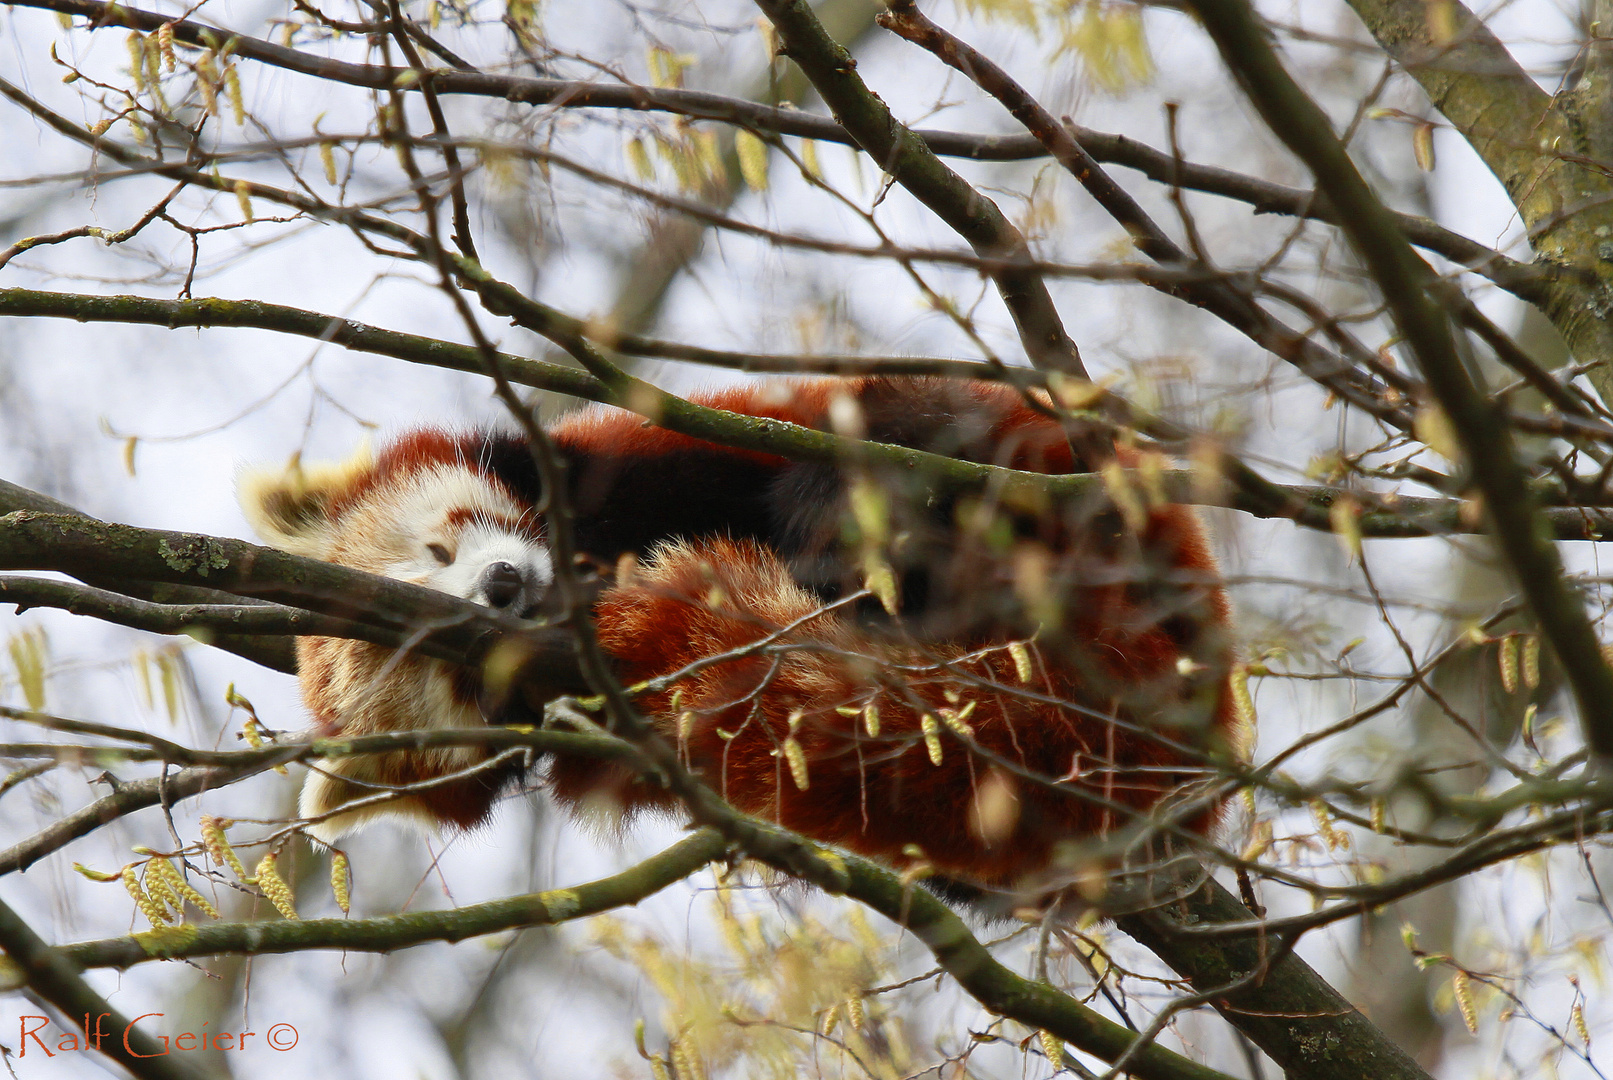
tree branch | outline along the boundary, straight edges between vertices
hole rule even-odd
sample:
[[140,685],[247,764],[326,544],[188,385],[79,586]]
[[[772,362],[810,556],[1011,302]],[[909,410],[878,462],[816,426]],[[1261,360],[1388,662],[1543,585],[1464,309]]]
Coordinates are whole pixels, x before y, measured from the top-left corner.
[[143,529],[76,516],[45,514],[24,510],[0,517],[0,570],[57,570],[75,575],[107,574],[113,577],[209,587],[241,596],[288,600],[323,614],[355,619],[418,638],[421,653],[459,662],[473,662],[498,636],[531,631],[528,624],[485,607],[430,589],[228,538]]
[[[798,459],[836,463],[861,456],[925,470],[939,487],[954,490],[1017,485],[1040,496],[1079,497],[1091,492],[1098,481],[1088,474],[1060,476],[1018,473],[883,444],[865,443],[774,421],[735,415],[693,404],[640,381],[612,387],[576,369],[499,353],[510,381],[626,408],[674,431],[724,444]],[[0,288],[0,313],[173,326],[227,326],[264,328],[332,342],[355,350],[485,375],[477,348],[383,329],[353,320],[257,301],[167,300],[128,296],[94,296]],[[1306,527],[1332,531],[1332,505],[1346,496],[1367,504],[1359,520],[1362,536],[1387,538],[1470,533],[1476,529],[1460,500],[1389,495],[1316,486],[1275,484],[1248,473],[1232,492],[1197,483],[1185,470],[1165,473],[1169,498],[1182,503],[1223,506],[1259,517],[1288,519]],[[519,304],[526,325],[538,332],[553,334],[577,348],[589,348],[587,324],[489,280],[484,283],[498,312]],[[1554,537],[1595,541],[1613,536],[1613,518],[1596,508],[1560,507],[1546,511]],[[25,492],[0,480],[0,512],[16,508],[47,508],[42,496],[8,497],[7,491]]]
[[[827,142],[857,146],[851,135],[832,118],[704,91],[523,77],[461,70],[428,70],[416,81],[407,68],[359,64],[311,56],[293,49],[189,20],[172,20],[162,14],[94,0],[6,0],[12,6],[41,8],[86,17],[93,27],[123,26],[150,31],[171,22],[177,40],[195,45],[228,39],[236,56],[314,77],[361,88],[417,91],[427,78],[437,93],[476,96],[555,108],[600,108],[665,113]],[[1073,135],[1098,160],[1139,170],[1151,179],[1248,203],[1258,213],[1280,213],[1338,225],[1338,219],[1324,195],[1308,190],[1292,188],[1218,167],[1180,161],[1170,154],[1121,135],[1068,124]],[[1411,241],[1471,269],[1524,299],[1539,300],[1550,277],[1550,268],[1521,263],[1421,216],[1401,213],[1395,217]],[[979,134],[915,128],[913,134],[938,156],[984,161],[1019,161],[1046,156],[1047,150],[1033,136]]]
[[121,747],[104,747],[132,761],[200,762],[177,772],[133,781],[117,781],[112,793],[52,823],[42,831],[0,852],[0,876],[26,868],[67,844],[133,812],[161,803],[166,805],[238,782],[281,765],[312,759],[387,753],[401,750],[475,746],[493,751],[527,748],[539,753],[562,753],[577,757],[636,760],[633,750],[624,743],[603,735],[521,727],[489,727],[485,728],[398,731],[352,738],[329,738],[232,751],[212,751],[170,746],[148,751]]
[[[1024,238],[993,203],[949,168],[911,130],[896,120],[885,103],[864,84],[848,51],[828,36],[805,0],[758,0],[758,5],[777,29],[782,51],[803,70],[838,122],[877,165],[963,237],[978,254],[1015,263],[1030,260],[1031,254]],[[1032,268],[1002,270],[991,275],[1017,327],[1026,353],[1036,367],[1087,377],[1075,344],[1068,336],[1043,280]]]
[[196,923],[173,928],[158,928],[131,936],[62,946],[56,951],[80,966],[126,968],[149,961],[211,956],[225,954],[262,955],[318,949],[384,953],[433,941],[455,942],[504,931],[560,924],[640,902],[724,856],[728,844],[715,829],[703,829],[624,872],[588,883],[445,910],[416,912],[366,919],[273,920],[245,923]]
[[1249,973],[1261,973],[1213,1002],[1223,1015],[1277,1062],[1288,1077],[1327,1078],[1360,1077],[1375,1080],[1427,1080],[1428,1074],[1291,950],[1285,940],[1263,936],[1217,943],[1181,936],[1182,928],[1255,918],[1240,902],[1208,877],[1200,888],[1178,902],[1116,919],[1118,927],[1166,961],[1199,992],[1213,995]]
[[[237,599],[214,590],[141,581],[115,580],[97,574],[86,576],[85,580],[104,587],[116,593],[161,604],[200,605],[232,604]],[[277,641],[271,638],[246,637],[229,634],[215,634],[208,643],[274,670],[296,674],[295,652],[290,641]],[[75,515],[94,520],[77,509],[48,496],[0,479],[0,516],[19,510]]]
[[1606,362],[1613,357],[1613,270],[1604,256],[1607,233],[1613,226],[1613,180],[1604,164],[1609,148],[1596,138],[1608,90],[1606,77],[1589,77],[1584,86],[1554,99],[1543,91],[1486,26],[1460,0],[1441,0],[1454,32],[1448,40],[1435,40],[1428,5],[1421,0],[1348,0],[1377,42],[1423,87],[1435,107],[1451,122],[1504,186],[1529,232],[1530,242],[1543,264],[1558,268],[1545,292],[1531,298],[1552,321],[1580,361],[1594,365],[1587,374],[1605,401],[1613,401],[1613,373]]
[[74,1021],[79,1017],[106,1017],[112,1034],[97,1047],[103,1053],[120,1063],[135,1076],[152,1080],[201,1080],[202,1074],[181,1056],[167,1054],[167,1049],[116,1011],[80,977],[80,968],[46,943],[10,906],[0,901],[0,948],[5,954],[0,964],[13,968],[26,986],[58,1009],[64,1017]]
[[0,576],[0,604],[15,604],[19,613],[33,607],[50,607],[153,633],[188,635],[211,645],[216,633],[247,636],[320,636],[362,640],[390,648],[408,647],[414,635],[349,619],[338,618],[279,604],[160,604],[110,591],[56,580],[7,576]]
[[1344,230],[1375,278],[1422,374],[1454,427],[1475,485],[1483,493],[1487,514],[1503,550],[1565,671],[1575,696],[1587,744],[1605,761],[1613,760],[1613,672],[1604,661],[1581,597],[1569,586],[1522,470],[1502,411],[1476,387],[1457,353],[1447,317],[1428,291],[1434,275],[1412,250],[1358,172],[1323,113],[1285,71],[1247,0],[1194,0],[1191,4],[1267,125],[1307,164],[1344,218]]
[[[1130,235],[1135,246],[1150,259],[1167,268],[1189,272],[1165,291],[1216,316],[1254,341],[1287,360],[1312,379],[1369,414],[1405,426],[1396,409],[1385,407],[1384,387],[1367,373],[1343,363],[1304,334],[1295,332],[1262,309],[1248,289],[1191,258],[1164,232],[1129,194],[1113,181],[1070,132],[999,66],[921,14],[912,0],[893,0],[879,22],[894,33],[922,47],[965,76],[1005,107]],[[1358,358],[1366,356],[1364,347],[1353,349]]]

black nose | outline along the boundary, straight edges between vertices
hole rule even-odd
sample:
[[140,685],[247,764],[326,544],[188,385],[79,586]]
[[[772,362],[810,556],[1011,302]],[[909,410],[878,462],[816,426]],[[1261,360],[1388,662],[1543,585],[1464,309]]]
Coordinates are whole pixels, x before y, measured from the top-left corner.
[[487,604],[495,608],[507,608],[521,596],[525,583],[522,573],[513,565],[507,562],[501,561],[490,565],[482,572],[480,584]]

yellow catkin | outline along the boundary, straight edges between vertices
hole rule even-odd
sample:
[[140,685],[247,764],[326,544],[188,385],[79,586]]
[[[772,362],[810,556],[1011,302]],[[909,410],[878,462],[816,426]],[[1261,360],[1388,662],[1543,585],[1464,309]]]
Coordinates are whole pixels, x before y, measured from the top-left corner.
[[871,738],[878,738],[880,733],[880,718],[878,706],[871,702],[863,708],[862,717],[866,733]]
[[147,894],[142,887],[134,863],[124,868],[120,876],[128,892],[153,927],[165,926],[169,922],[166,912],[160,904]]
[[229,843],[225,830],[231,822],[211,815],[203,815],[200,823],[203,845],[217,866],[228,865],[240,881],[245,882],[249,876],[239,858]]
[[1352,497],[1344,496],[1337,499],[1329,508],[1329,517],[1332,530],[1338,537],[1349,559],[1358,561],[1362,552],[1362,535],[1360,521],[1360,505]]
[[[226,699],[230,704],[245,708],[250,714],[241,731],[242,738],[254,749],[261,749],[266,745],[262,732],[262,725],[252,710],[250,702],[233,694],[233,685],[232,683]],[[283,766],[275,766],[274,771],[282,775],[287,775],[287,769]]]
[[1477,1034],[1477,1017],[1472,998],[1470,977],[1463,971],[1459,971],[1453,976],[1452,984],[1453,994],[1464,1023],[1471,1034]]
[[133,98],[129,98],[126,103],[125,112],[123,118],[129,125],[131,135],[135,142],[142,145],[148,142],[147,130],[140,118],[139,107]]
[[237,180],[234,185],[234,190],[242,216],[248,223],[255,220],[250,197],[250,186],[246,180]]
[[197,88],[202,97],[205,112],[210,116],[216,116],[218,112],[217,103],[217,90],[219,75],[212,50],[206,50],[196,64]]
[[784,740],[782,749],[796,787],[803,791],[808,790],[810,785],[806,758],[803,748],[792,734]]
[[1263,820],[1256,823],[1250,831],[1250,838],[1241,856],[1245,861],[1254,862],[1261,858],[1271,847],[1273,843],[1273,824],[1268,820]]
[[680,1080],[705,1080],[704,1064],[696,1051],[682,1038],[671,1044],[671,1062]]
[[1148,516],[1146,507],[1128,478],[1124,468],[1118,461],[1111,461],[1100,470],[1100,475],[1109,498],[1120,512],[1128,528],[1135,532],[1142,532],[1147,526]]
[[1047,1061],[1057,1069],[1063,1068],[1064,1050],[1062,1041],[1051,1032],[1042,1028],[1038,1033],[1038,1040]]
[[935,716],[926,712],[921,717],[921,729],[929,757],[933,765],[939,766],[943,759],[941,742],[939,736],[940,725]]
[[177,65],[174,43],[174,27],[172,22],[168,22],[161,25],[157,31],[157,38],[160,55],[165,69],[170,75],[176,71]]
[[1584,1016],[1582,1004],[1576,1002],[1571,1010],[1571,1022],[1582,1043],[1588,1047],[1592,1040]]
[[801,158],[802,164],[808,173],[814,177],[822,177],[822,171],[817,150],[817,143],[813,140],[803,140],[801,148]]
[[332,853],[331,862],[331,883],[333,895],[340,909],[346,914],[350,912],[351,884],[351,869],[349,859],[346,853],[338,850]]
[[145,69],[145,82],[155,95],[158,91],[161,75],[161,62],[160,43],[154,34],[146,37],[142,43],[142,57]]
[[1385,833],[1386,828],[1386,801],[1381,798],[1374,798],[1370,805],[1370,821],[1372,832],[1379,834]]
[[735,149],[742,177],[748,187],[757,191],[767,190],[768,182],[769,149],[766,143],[750,131],[740,130],[735,134]]
[[832,1035],[839,1023],[840,1019],[841,1006],[837,1004],[829,1007],[824,1014],[821,1025],[821,1032],[826,1037]]
[[647,181],[655,178],[655,171],[653,163],[650,157],[648,148],[643,138],[635,137],[626,143],[626,154],[630,165],[638,179]]
[[846,1000],[845,1005],[847,1022],[851,1028],[860,1030],[866,1026],[867,1018],[864,1003],[861,997],[853,996]]
[[237,67],[233,62],[225,68],[223,75],[228,97],[231,105],[233,120],[237,126],[244,126],[246,117],[244,105],[244,98]]
[[183,922],[183,902],[174,891],[168,878],[159,867],[166,867],[171,871],[164,860],[152,857],[145,865],[141,874],[141,883],[146,893],[163,913],[165,922]]
[[141,34],[137,32],[131,32],[125,40],[130,62],[130,72],[133,82],[134,91],[138,93],[144,90],[145,82],[145,59],[144,40]]
[[1024,642],[1013,642],[1008,645],[1008,650],[1015,666],[1016,675],[1020,682],[1028,684],[1032,677],[1033,671],[1029,649]]
[[1531,634],[1524,636],[1522,644],[1521,667],[1521,675],[1524,686],[1530,690],[1538,689],[1540,681],[1540,642],[1537,635]]
[[214,919],[221,917],[215,907],[165,858],[158,857],[151,860],[148,865],[148,890],[150,877],[154,873],[159,875],[174,900],[174,907],[183,922],[183,912],[180,901],[189,902],[193,907]]
[[1319,832],[1323,838],[1329,850],[1336,850],[1342,845],[1343,839],[1340,833],[1334,828],[1331,814],[1323,800],[1319,798],[1311,801],[1310,807]]
[[198,890],[182,877],[177,876],[177,880],[171,883],[177,892],[194,907],[213,919],[220,918],[219,912]]
[[285,918],[294,920],[299,918],[294,906],[292,889],[278,873],[277,864],[277,853],[271,852],[264,855],[257,865],[255,875],[258,886],[265,896]]
[[940,714],[940,720],[959,738],[974,738],[974,728],[969,726],[969,715],[974,713],[974,704],[972,700],[966,705],[956,711],[952,709],[941,709]]
[[1519,654],[1517,637],[1509,634],[1500,640],[1498,651],[1498,663],[1500,677],[1503,689],[1509,694],[1516,692],[1519,675]]
[[1249,685],[1249,670],[1246,664],[1233,665],[1230,682],[1234,706],[1239,722],[1252,726],[1256,719],[1256,711]]
[[650,1068],[653,1080],[671,1080],[671,1075],[667,1067],[666,1059],[661,1054],[657,1053],[649,1057]]
[[338,180],[334,151],[334,143],[326,140],[319,143],[318,151],[327,183],[334,186]]

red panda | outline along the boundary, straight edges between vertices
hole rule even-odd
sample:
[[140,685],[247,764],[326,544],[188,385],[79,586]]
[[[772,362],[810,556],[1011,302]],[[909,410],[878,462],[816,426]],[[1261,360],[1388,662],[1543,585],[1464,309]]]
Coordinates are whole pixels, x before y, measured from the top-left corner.
[[[625,686],[683,671],[685,676],[635,703],[696,773],[737,808],[833,845],[984,889],[1013,890],[1067,880],[1093,863],[1082,847],[1098,839],[1146,845],[1162,830],[1209,831],[1219,808],[1201,797],[1162,827],[1160,815],[1209,775],[1235,730],[1229,608],[1196,513],[1175,504],[1133,508],[1131,520],[1102,497],[1013,504],[999,491],[958,495],[917,470],[874,464],[803,463],[675,434],[618,409],[592,408],[564,417],[548,433],[565,464],[577,546],[600,568],[622,567],[592,606],[599,639]],[[283,549],[410,580],[525,616],[539,609],[555,573],[534,508],[542,494],[528,446],[516,435],[420,430],[340,466],[246,477],[241,502],[262,537]],[[1059,422],[1005,385],[902,378],[762,382],[695,396],[702,404],[824,430],[854,424],[866,438],[970,461],[1047,474],[1087,471]],[[301,688],[319,729],[329,734],[483,723],[474,674],[358,641],[310,638],[299,641]],[[467,827],[484,820],[511,769],[428,783],[488,760],[481,750],[455,750],[340,759],[310,773],[299,808],[306,818],[327,815],[355,797],[428,781],[403,799],[328,817],[311,831],[330,841],[382,812]],[[665,794],[619,763],[561,757],[550,764],[549,785],[563,805],[670,809]]]

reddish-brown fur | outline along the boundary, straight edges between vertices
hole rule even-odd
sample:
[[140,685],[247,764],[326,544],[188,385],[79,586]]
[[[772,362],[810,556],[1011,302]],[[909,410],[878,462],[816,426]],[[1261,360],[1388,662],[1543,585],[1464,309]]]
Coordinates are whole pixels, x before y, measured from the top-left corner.
[[[589,410],[563,419],[550,434],[572,467],[584,541],[594,514],[665,505],[673,514],[709,498],[718,516],[692,528],[661,523],[658,510],[596,536],[601,547],[638,528],[640,565],[602,594],[594,607],[599,639],[628,685],[779,635],[770,649],[707,667],[636,703],[700,776],[739,809],[895,865],[926,864],[942,874],[989,887],[1032,890],[1061,884],[1095,865],[1084,841],[1148,833],[1134,828],[1193,787],[1234,738],[1228,605],[1196,514],[1183,506],[1153,505],[1136,531],[1099,500],[1070,506],[958,502],[938,512],[906,474],[867,472],[863,479],[888,490],[897,527],[935,528],[930,603],[962,608],[958,619],[882,620],[845,606],[833,610],[792,576],[803,549],[788,556],[755,521],[735,522],[698,468],[728,468],[758,490],[799,467],[779,456],[714,446],[616,410]],[[873,379],[753,384],[696,397],[709,406],[825,429],[837,394],[857,400],[873,437],[919,446],[956,433],[956,455],[1023,471],[1063,474],[1078,467],[1064,429],[1007,386]],[[364,527],[350,521],[384,503],[387,479],[449,463],[464,464],[523,504],[536,498],[524,447],[425,429],[393,442],[372,465],[340,475],[317,508],[340,541],[320,555],[364,567]],[[385,729],[391,699],[416,727],[425,692],[463,707],[472,688],[432,661],[393,658],[374,645],[310,638],[300,649],[305,695],[327,729],[340,725],[330,704],[361,687],[372,700],[363,728]],[[561,757],[550,776],[561,802],[625,810],[669,808],[665,794],[620,765]],[[413,809],[464,827],[486,818],[501,776],[455,783],[415,797]],[[862,556],[842,530],[842,505],[806,506],[808,554],[830,553],[855,572]],[[381,758],[371,779],[383,783],[427,780],[482,758],[482,754]],[[1213,828],[1219,808],[1202,800],[1152,836]],[[668,495],[624,462],[676,460]],[[590,510],[590,492],[616,501]],[[616,555],[583,546],[608,565]]]
[[[1067,845],[1118,832],[1209,771],[1205,751],[1225,753],[1235,724],[1229,674],[1228,608],[1197,516],[1185,507],[1153,508],[1137,548],[1181,576],[1182,609],[1211,625],[1191,655],[1129,587],[1141,572],[1124,553],[1058,549],[1083,541],[1057,523],[1041,530],[1054,558],[1075,573],[1094,566],[1096,582],[1069,587],[1062,628],[1028,647],[1034,674],[1021,683],[1006,632],[922,645],[869,631],[842,612],[821,613],[823,604],[797,585],[777,556],[759,544],[709,536],[665,547],[595,604],[600,640],[628,684],[668,674],[712,655],[750,645],[792,623],[802,623],[779,643],[805,646],[777,657],[759,654],[715,665],[637,703],[698,773],[738,809],[895,865],[924,861],[943,874],[994,887],[1034,886],[1090,869],[1091,860]],[[976,385],[967,392],[991,418],[989,439],[995,464],[1048,473],[1070,471],[1073,458],[1063,430],[1003,387]],[[666,796],[619,765],[563,759],[554,763],[553,788],[563,802],[633,809],[662,806]],[[625,414],[601,411],[564,424],[556,434],[561,445],[668,454],[696,443]],[[815,383],[781,406],[741,388],[703,399],[709,405],[821,427],[835,383]],[[980,589],[1012,588],[1013,561],[1004,554],[979,577]],[[1157,722],[1197,687],[1200,694],[1196,722]],[[1215,825],[1217,808],[1203,806],[1177,825],[1202,833]],[[793,734],[805,760],[805,787],[793,776],[784,745]],[[942,760],[936,765],[922,731],[926,713],[935,718]],[[879,734],[869,735],[863,711],[870,702],[878,708]],[[972,706],[962,726],[946,725],[943,713],[961,714]],[[898,663],[922,669],[907,676],[890,671]]]

